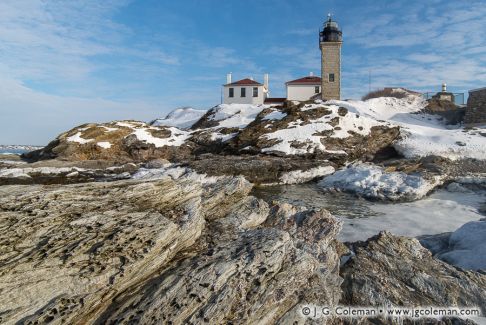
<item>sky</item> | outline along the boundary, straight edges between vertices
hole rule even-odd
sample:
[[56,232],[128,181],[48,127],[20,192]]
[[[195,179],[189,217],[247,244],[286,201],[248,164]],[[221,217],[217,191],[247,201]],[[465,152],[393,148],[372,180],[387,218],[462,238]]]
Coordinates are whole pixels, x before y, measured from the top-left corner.
[[271,97],[285,97],[285,81],[305,76],[312,72],[320,75],[320,51],[318,45],[318,33],[328,13],[332,13],[343,32],[342,63],[342,98],[358,98],[368,93],[370,74],[372,90],[387,86],[400,86],[424,92],[440,90],[441,83],[446,82],[450,91],[459,92],[486,86],[486,0],[451,1],[447,0],[265,0],[31,0],[0,0],[0,144],[21,144],[44,145],[61,133],[82,123],[129,119],[148,121],[165,115],[175,108],[186,106],[208,109],[220,103],[222,86],[228,72],[233,72],[233,80],[252,77],[261,82],[265,72],[270,74]]

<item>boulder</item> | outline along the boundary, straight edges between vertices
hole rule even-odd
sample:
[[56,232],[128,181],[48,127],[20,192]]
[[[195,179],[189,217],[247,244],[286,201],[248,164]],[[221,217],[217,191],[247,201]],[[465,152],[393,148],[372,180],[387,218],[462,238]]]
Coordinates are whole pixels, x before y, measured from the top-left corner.
[[[418,239],[396,236],[388,232],[382,232],[364,242],[353,243],[350,247],[354,254],[342,268],[340,273],[344,280],[342,285],[343,297],[340,303],[344,305],[365,306],[393,306],[416,307],[420,306],[451,307],[479,307],[484,315],[486,311],[486,275],[480,273],[465,271],[459,269],[433,257],[430,251],[420,245]],[[395,319],[375,319],[374,324],[402,324]],[[413,324],[435,324],[431,320],[423,319]],[[449,319],[448,323],[455,323]],[[460,324],[465,323],[458,320]]]

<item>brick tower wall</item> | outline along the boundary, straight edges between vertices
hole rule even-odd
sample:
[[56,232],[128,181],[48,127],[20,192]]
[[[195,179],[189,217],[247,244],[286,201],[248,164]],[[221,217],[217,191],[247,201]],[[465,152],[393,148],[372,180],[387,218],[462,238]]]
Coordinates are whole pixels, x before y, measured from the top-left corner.
[[[326,100],[335,99],[340,99],[341,85],[341,50],[342,42],[320,42],[321,54],[321,63],[322,93],[322,99]],[[329,73],[334,73],[335,78],[333,82],[329,82]]]
[[486,124],[486,87],[475,91],[470,91],[467,103],[466,113],[464,119],[465,124],[471,125]]

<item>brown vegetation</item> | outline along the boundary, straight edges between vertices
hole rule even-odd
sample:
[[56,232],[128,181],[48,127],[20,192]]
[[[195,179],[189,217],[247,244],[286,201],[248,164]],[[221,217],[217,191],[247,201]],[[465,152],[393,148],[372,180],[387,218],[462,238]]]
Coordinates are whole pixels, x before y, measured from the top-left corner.
[[386,88],[377,90],[370,92],[364,96],[362,98],[363,101],[374,98],[385,97],[404,98],[408,96],[407,91],[400,91],[394,90],[397,88]]

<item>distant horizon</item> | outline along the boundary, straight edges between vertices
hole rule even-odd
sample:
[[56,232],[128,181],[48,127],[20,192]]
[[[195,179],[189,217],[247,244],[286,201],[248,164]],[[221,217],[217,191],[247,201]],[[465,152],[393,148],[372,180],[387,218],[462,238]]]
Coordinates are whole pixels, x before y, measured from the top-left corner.
[[301,3],[285,0],[231,2],[220,0],[171,2],[151,0],[112,0],[108,1],[84,0],[47,2],[39,0],[26,1],[4,0],[0,5],[0,144],[46,144],[62,132],[83,123],[130,119],[148,121],[165,116],[174,109],[188,106],[200,109],[208,109],[220,103],[221,85],[225,83],[227,73],[232,72],[234,81],[252,76],[261,82],[264,73],[270,73],[270,97],[285,97],[284,82],[313,73],[320,76],[320,52],[318,46],[318,32],[330,12],[343,31],[342,68],[342,98],[358,99],[368,92],[370,70],[372,90],[387,87],[403,87],[422,92],[437,92],[443,82],[448,83],[448,91],[465,93],[469,90],[486,86],[486,36],[482,31],[486,30],[486,7],[483,0],[473,0],[466,3],[446,0],[417,1],[364,1],[312,0]]

